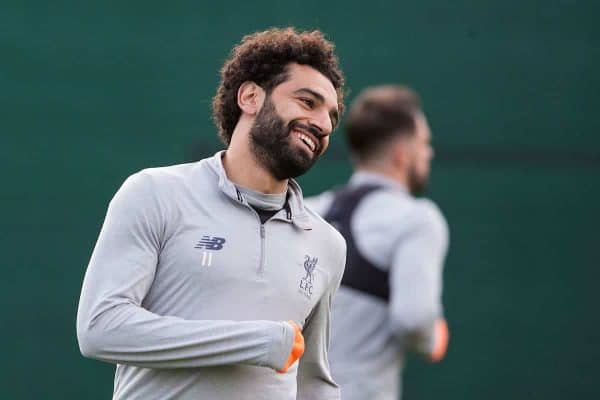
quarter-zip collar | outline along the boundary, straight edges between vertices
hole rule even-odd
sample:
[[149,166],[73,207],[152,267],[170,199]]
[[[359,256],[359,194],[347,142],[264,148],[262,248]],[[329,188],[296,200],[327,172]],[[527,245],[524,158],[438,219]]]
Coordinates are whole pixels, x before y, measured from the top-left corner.
[[[298,184],[294,179],[288,179],[287,200],[284,210],[277,214],[274,218],[292,223],[299,228],[306,230],[312,230],[312,223],[309,216],[304,207],[302,190]],[[233,182],[229,180],[223,166],[222,160],[225,150],[217,152],[211,159],[206,160],[213,171],[217,174],[218,180],[218,186],[221,191],[233,200],[247,205],[242,195]],[[285,218],[278,217],[281,212],[285,212]]]
[[254,208],[261,209],[267,211],[277,211],[281,210],[284,206],[286,202],[287,197],[287,193],[270,194],[266,194],[259,192],[253,190],[239,185],[235,185],[247,202]]

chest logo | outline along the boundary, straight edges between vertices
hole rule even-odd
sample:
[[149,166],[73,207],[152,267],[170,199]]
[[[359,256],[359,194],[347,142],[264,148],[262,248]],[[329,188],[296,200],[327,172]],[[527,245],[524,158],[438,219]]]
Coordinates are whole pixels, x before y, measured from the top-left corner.
[[195,248],[199,249],[214,250],[221,250],[223,247],[223,245],[226,241],[226,239],[220,237],[204,235],[201,240],[196,243]]
[[317,265],[318,259],[317,257],[310,257],[309,255],[305,255],[305,260],[303,265],[306,273],[304,277],[300,279],[300,284],[299,288],[301,293],[305,295],[309,300],[312,296],[313,288],[313,283],[315,278],[314,271]]
[[201,240],[197,242],[194,248],[199,249],[203,249],[201,262],[202,266],[210,267],[212,263],[212,251],[217,251],[222,249],[226,239],[224,238],[214,236],[204,235]]

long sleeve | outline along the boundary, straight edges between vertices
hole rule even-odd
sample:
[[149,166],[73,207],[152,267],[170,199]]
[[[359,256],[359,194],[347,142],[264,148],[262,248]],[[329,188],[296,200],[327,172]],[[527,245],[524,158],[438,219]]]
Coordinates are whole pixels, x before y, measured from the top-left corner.
[[430,354],[434,344],[434,327],[436,320],[442,316],[443,311],[441,302],[443,265],[448,245],[448,236],[446,223],[438,209],[428,202],[415,209],[418,216],[414,219],[412,228],[404,233],[400,239],[392,258],[392,265],[390,271],[390,282],[391,296],[389,308],[390,324],[392,330],[406,346],[420,353]]
[[262,321],[186,320],[178,317],[157,315],[143,308],[143,301],[153,282],[159,257],[165,238],[165,216],[168,211],[160,204],[151,178],[142,172],[130,177],[119,190],[111,202],[84,279],[77,317],[77,335],[81,351],[86,356],[109,362],[151,368],[180,368],[224,365],[241,363],[279,369],[284,365],[292,345],[294,333],[285,322]]
[[328,354],[331,324],[330,320],[332,299],[339,286],[345,263],[345,244],[341,260],[340,274],[333,279],[331,288],[315,307],[304,326],[303,333],[305,340],[305,352],[299,363],[297,380],[298,384],[297,400],[306,400],[320,399],[325,400],[340,400],[340,391],[338,386],[334,381],[330,372]]

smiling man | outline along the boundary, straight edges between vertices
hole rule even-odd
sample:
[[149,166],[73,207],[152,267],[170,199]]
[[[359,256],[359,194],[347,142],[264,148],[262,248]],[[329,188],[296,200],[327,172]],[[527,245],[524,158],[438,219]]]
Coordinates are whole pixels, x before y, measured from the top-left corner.
[[222,79],[213,103],[214,119],[228,149],[196,163],[144,170],[129,177],[112,199],[84,280],[77,318],[77,334],[82,353],[86,356],[117,364],[114,386],[114,399],[339,399],[339,391],[330,374],[327,358],[331,298],[341,282],[346,252],[343,237],[304,206],[301,189],[293,178],[306,172],[326,149],[342,109],[344,81],[332,46],[319,31],[301,33],[289,28],[269,30],[244,37],[220,72]]

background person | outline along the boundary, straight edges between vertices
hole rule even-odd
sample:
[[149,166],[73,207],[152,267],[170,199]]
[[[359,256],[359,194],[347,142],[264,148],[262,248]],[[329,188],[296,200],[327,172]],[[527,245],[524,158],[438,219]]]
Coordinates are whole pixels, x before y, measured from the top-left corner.
[[438,361],[444,356],[449,338],[441,301],[443,264],[448,245],[448,232],[445,220],[437,206],[428,199],[416,198],[426,187],[433,155],[430,130],[416,94],[406,87],[389,85],[368,88],[359,95],[350,109],[345,128],[347,141],[355,164],[355,172],[346,186],[308,200],[309,204],[337,228],[347,240],[347,264],[341,287],[333,303],[333,322],[330,360],[334,377],[340,385],[344,400],[390,400],[398,398],[400,390],[398,376],[402,368],[405,350],[413,350],[433,361]]

